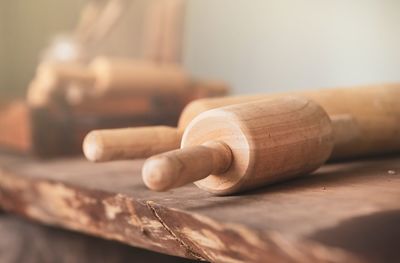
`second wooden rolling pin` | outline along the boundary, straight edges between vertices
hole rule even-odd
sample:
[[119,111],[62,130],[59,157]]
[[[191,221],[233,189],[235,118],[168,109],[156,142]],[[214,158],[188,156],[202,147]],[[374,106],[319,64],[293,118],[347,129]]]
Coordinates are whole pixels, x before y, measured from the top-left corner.
[[205,96],[209,97],[226,95],[229,89],[226,83],[218,81],[207,81],[195,79],[180,66],[173,64],[158,64],[150,61],[116,58],[98,57],[91,62],[88,66],[71,63],[59,64],[45,63],[38,68],[36,80],[32,83],[28,98],[32,105],[42,105],[47,103],[51,99],[51,95],[59,89],[67,89],[72,85],[80,88],[79,92],[90,94],[91,97],[101,97],[109,94],[136,95],[150,95],[157,96],[174,94],[178,96],[197,97],[201,97]]
[[[354,119],[354,125],[346,130],[347,136],[346,143],[336,144],[330,159],[339,159],[359,157],[371,155],[395,152],[400,150],[400,105],[398,101],[400,94],[400,83],[390,85],[379,85],[348,88],[327,89],[301,92],[294,92],[290,95],[299,95],[311,99],[320,104],[329,115],[339,117],[343,115]],[[123,159],[146,158],[159,153],[179,148],[182,135],[184,130],[190,121],[199,114],[207,110],[223,106],[269,98],[283,97],[288,94],[282,93],[280,94],[270,94],[197,100],[189,104],[181,115],[178,128],[162,126],[92,131],[85,139],[83,146],[84,152],[87,158],[92,161],[106,161]]]

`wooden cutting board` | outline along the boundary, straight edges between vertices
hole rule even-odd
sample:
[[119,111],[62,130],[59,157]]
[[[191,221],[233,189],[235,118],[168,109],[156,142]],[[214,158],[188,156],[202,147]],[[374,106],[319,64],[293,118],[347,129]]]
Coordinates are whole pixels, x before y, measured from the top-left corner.
[[311,175],[282,184],[278,184],[239,195],[221,197],[213,196],[191,185],[164,193],[156,193],[146,190],[139,175],[142,161],[101,164],[92,164],[80,158],[41,161],[4,154],[0,156],[0,203],[3,208],[46,224],[54,225],[109,239],[113,239],[134,246],[173,255],[216,262],[272,262],[282,261],[293,262],[395,262],[400,260],[398,245],[400,241],[400,157],[393,157],[327,165]]

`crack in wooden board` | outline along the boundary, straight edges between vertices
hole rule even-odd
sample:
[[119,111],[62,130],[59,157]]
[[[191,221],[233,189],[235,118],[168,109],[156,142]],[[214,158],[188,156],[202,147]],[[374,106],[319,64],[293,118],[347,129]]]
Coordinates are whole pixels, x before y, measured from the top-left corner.
[[63,263],[70,263],[105,262],[110,263],[133,262],[143,262],[184,263],[198,262],[182,258],[172,257],[140,249],[136,249],[130,246],[69,231],[57,228],[44,226],[36,223],[25,220],[17,216],[6,214],[0,214],[0,262],[5,263],[16,263],[20,262],[27,263],[52,262]]
[[[353,260],[378,261],[394,251],[387,251],[383,254],[367,246],[348,245],[340,235],[334,233],[349,232],[340,225],[354,219],[354,220],[379,214],[392,213],[396,219],[396,213],[399,209],[400,191],[400,159],[395,157],[379,160],[371,160],[342,164],[328,165],[311,176],[236,196],[215,197],[201,191],[192,185],[166,193],[154,193],[146,190],[139,179],[141,162],[119,162],[111,164],[94,165],[79,159],[70,159],[47,161],[30,160],[17,157],[5,156],[0,158],[0,167],[4,170],[0,174],[0,202],[5,209],[19,213],[48,224],[56,224],[64,227],[168,254],[219,262],[263,262],[266,258],[293,262],[320,261],[335,262]],[[364,232],[360,235],[349,239],[356,244],[361,244],[366,234],[369,239],[380,234]],[[388,241],[395,243],[400,241],[397,236]],[[396,226],[392,221],[388,228]]]
[[195,258],[200,260],[204,260],[206,259],[194,251],[193,250],[193,249],[178,237],[168,226],[158,214],[156,209],[153,206],[153,202],[151,201],[147,201],[146,204],[151,211],[152,211],[154,215],[168,232],[172,235],[179,244],[184,248]]

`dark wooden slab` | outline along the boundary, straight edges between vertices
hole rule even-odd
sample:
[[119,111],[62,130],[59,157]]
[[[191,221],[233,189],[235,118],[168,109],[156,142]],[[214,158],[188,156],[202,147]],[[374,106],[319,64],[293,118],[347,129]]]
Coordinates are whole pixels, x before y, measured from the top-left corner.
[[191,185],[165,193],[156,193],[146,190],[140,179],[141,161],[120,162],[105,164],[91,164],[82,159],[65,159],[49,161],[37,161],[3,154],[0,158],[0,203],[5,210],[13,211],[47,224],[56,225],[109,239],[118,240],[127,244],[177,256],[219,262],[274,262],[278,260],[289,262],[399,262],[400,256],[400,158],[393,157],[377,160],[368,160],[349,163],[327,165],[312,175],[286,183],[268,187],[236,196],[218,197],[208,194]]
[[48,227],[24,220],[15,216],[4,214],[0,216],[0,262],[5,263],[73,263],[101,262],[114,263],[137,262],[168,263],[182,263],[199,262],[191,260],[169,256],[132,247],[112,241],[97,238],[52,227]]

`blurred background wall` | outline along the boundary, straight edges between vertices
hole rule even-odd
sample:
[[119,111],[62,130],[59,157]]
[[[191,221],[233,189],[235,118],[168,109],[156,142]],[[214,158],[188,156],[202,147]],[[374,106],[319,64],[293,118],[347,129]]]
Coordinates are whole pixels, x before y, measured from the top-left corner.
[[187,18],[184,62],[196,75],[221,77],[232,82],[236,92],[258,92],[269,90],[311,88],[372,83],[400,81],[400,0],[267,0],[189,0]]
[[3,94],[13,93],[22,94],[24,90],[33,76],[35,68],[39,60],[39,54],[49,43],[53,35],[70,30],[75,26],[82,6],[86,0],[0,0],[0,93]]
[[[237,93],[337,86],[368,83],[400,81],[400,1],[396,0],[250,0],[188,0],[185,30],[184,53],[184,63],[194,75],[221,78],[230,82]],[[49,42],[55,33],[71,30],[77,22],[80,10],[86,0],[0,0],[0,93],[18,91],[22,93],[34,73],[34,69],[39,59],[39,53]]]

